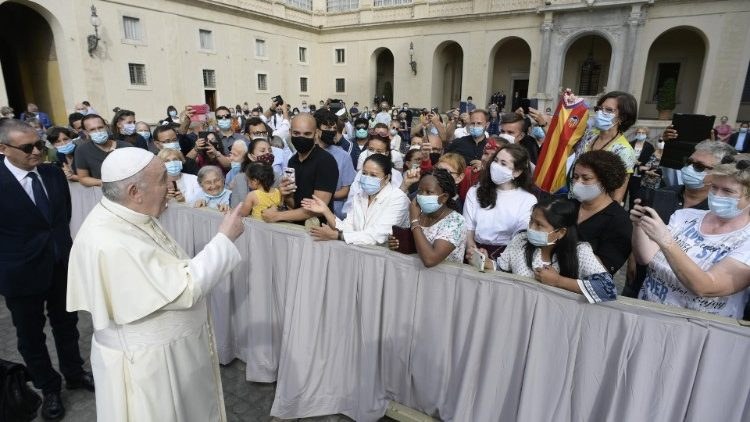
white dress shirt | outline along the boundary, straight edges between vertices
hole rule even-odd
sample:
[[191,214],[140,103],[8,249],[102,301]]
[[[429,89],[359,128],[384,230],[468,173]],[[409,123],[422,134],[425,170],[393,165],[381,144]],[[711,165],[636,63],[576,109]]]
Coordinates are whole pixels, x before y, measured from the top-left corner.
[[18,181],[23,189],[27,194],[34,204],[37,204],[33,193],[32,181],[27,175],[32,172],[36,174],[45,192],[49,199],[49,195],[41,176],[38,171],[36,167],[30,172],[19,168],[13,165],[7,157],[5,157],[4,162],[8,169]]
[[389,183],[385,185],[375,197],[372,202],[368,204],[369,199],[368,195],[361,191],[352,199],[351,209],[343,221],[337,219],[336,228],[342,231],[344,241],[349,244],[366,245],[382,245],[386,243],[390,234],[392,234],[392,226],[408,227],[408,215],[409,199],[400,189]]
[[[347,199],[342,208],[342,213],[346,215],[352,209],[354,198],[362,192],[362,190],[359,181],[362,175],[362,171],[358,171],[351,185],[350,186],[350,190]],[[390,184],[399,190],[403,180],[403,176],[400,171],[394,168],[391,172],[391,180]]]

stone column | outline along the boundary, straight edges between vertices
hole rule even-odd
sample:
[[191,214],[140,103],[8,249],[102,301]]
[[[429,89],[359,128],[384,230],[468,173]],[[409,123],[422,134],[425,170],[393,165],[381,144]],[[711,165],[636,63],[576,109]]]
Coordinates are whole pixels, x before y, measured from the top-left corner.
[[633,59],[635,56],[635,50],[637,43],[639,29],[643,24],[644,17],[641,8],[642,4],[634,4],[631,8],[631,12],[625,24],[627,28],[625,43],[623,50],[623,59],[621,63],[621,72],[619,80],[619,89],[628,92],[633,92],[633,87],[631,87],[631,80],[633,65]]
[[553,14],[552,12],[545,12],[544,20],[540,27],[542,34],[541,53],[539,57],[539,68],[537,88],[538,93],[544,93],[546,98],[548,94],[548,72],[550,64],[549,60],[551,44],[551,38],[553,29],[554,29],[552,20]]

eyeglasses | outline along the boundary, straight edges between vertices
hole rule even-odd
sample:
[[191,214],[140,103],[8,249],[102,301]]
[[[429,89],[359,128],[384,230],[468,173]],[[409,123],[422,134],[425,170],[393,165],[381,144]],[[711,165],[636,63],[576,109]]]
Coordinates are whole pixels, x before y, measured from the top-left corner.
[[231,119],[231,116],[229,115],[217,115],[216,118],[221,120],[222,119]]
[[[713,170],[713,166],[709,166],[703,163],[696,161],[695,160],[691,158],[687,158],[685,162],[686,162],[686,165],[692,165],[693,168],[698,172],[702,172],[706,170]],[[746,160],[741,160],[744,161],[748,161]]]
[[252,135],[259,136],[267,136],[268,132],[266,131],[253,131],[249,133]]
[[601,106],[597,106],[593,109],[596,111],[602,111],[609,114],[617,114],[617,109],[615,109],[608,107]]
[[21,151],[27,154],[31,154],[35,148],[41,152],[46,149],[46,144],[43,140],[39,140],[34,143],[21,145],[22,146],[16,146],[9,144],[5,144],[5,145]]

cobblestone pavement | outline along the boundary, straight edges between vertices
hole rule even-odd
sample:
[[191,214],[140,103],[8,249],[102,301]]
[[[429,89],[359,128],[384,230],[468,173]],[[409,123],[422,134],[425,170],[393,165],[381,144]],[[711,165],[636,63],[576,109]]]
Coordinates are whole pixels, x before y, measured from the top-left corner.
[[[221,368],[226,410],[229,421],[282,421],[269,416],[274,397],[275,384],[257,383],[249,382],[244,379],[245,363],[235,359],[231,364]],[[96,420],[95,402],[94,394],[83,390],[66,390],[63,386],[62,397],[66,411],[65,422],[91,422]],[[17,350],[15,329],[4,300],[0,295],[0,354],[0,358],[21,363],[24,362]],[[86,369],[90,371],[90,343],[92,332],[91,316],[85,312],[79,312],[79,321],[78,326],[81,337],[79,342]],[[333,415],[313,418],[299,419],[305,422],[347,422],[352,420],[342,415]],[[48,325],[45,330],[47,337],[47,345],[55,368],[57,368],[57,358],[52,336]],[[34,421],[44,421],[40,416]]]

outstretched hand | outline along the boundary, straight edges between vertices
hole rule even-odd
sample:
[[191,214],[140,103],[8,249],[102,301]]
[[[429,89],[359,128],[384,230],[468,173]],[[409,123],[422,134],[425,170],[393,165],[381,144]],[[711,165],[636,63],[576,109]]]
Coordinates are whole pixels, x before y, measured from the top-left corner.
[[243,205],[241,202],[231,213],[227,213],[223,219],[219,227],[219,233],[221,233],[228,237],[231,241],[235,241],[244,231],[243,217],[241,212]]

